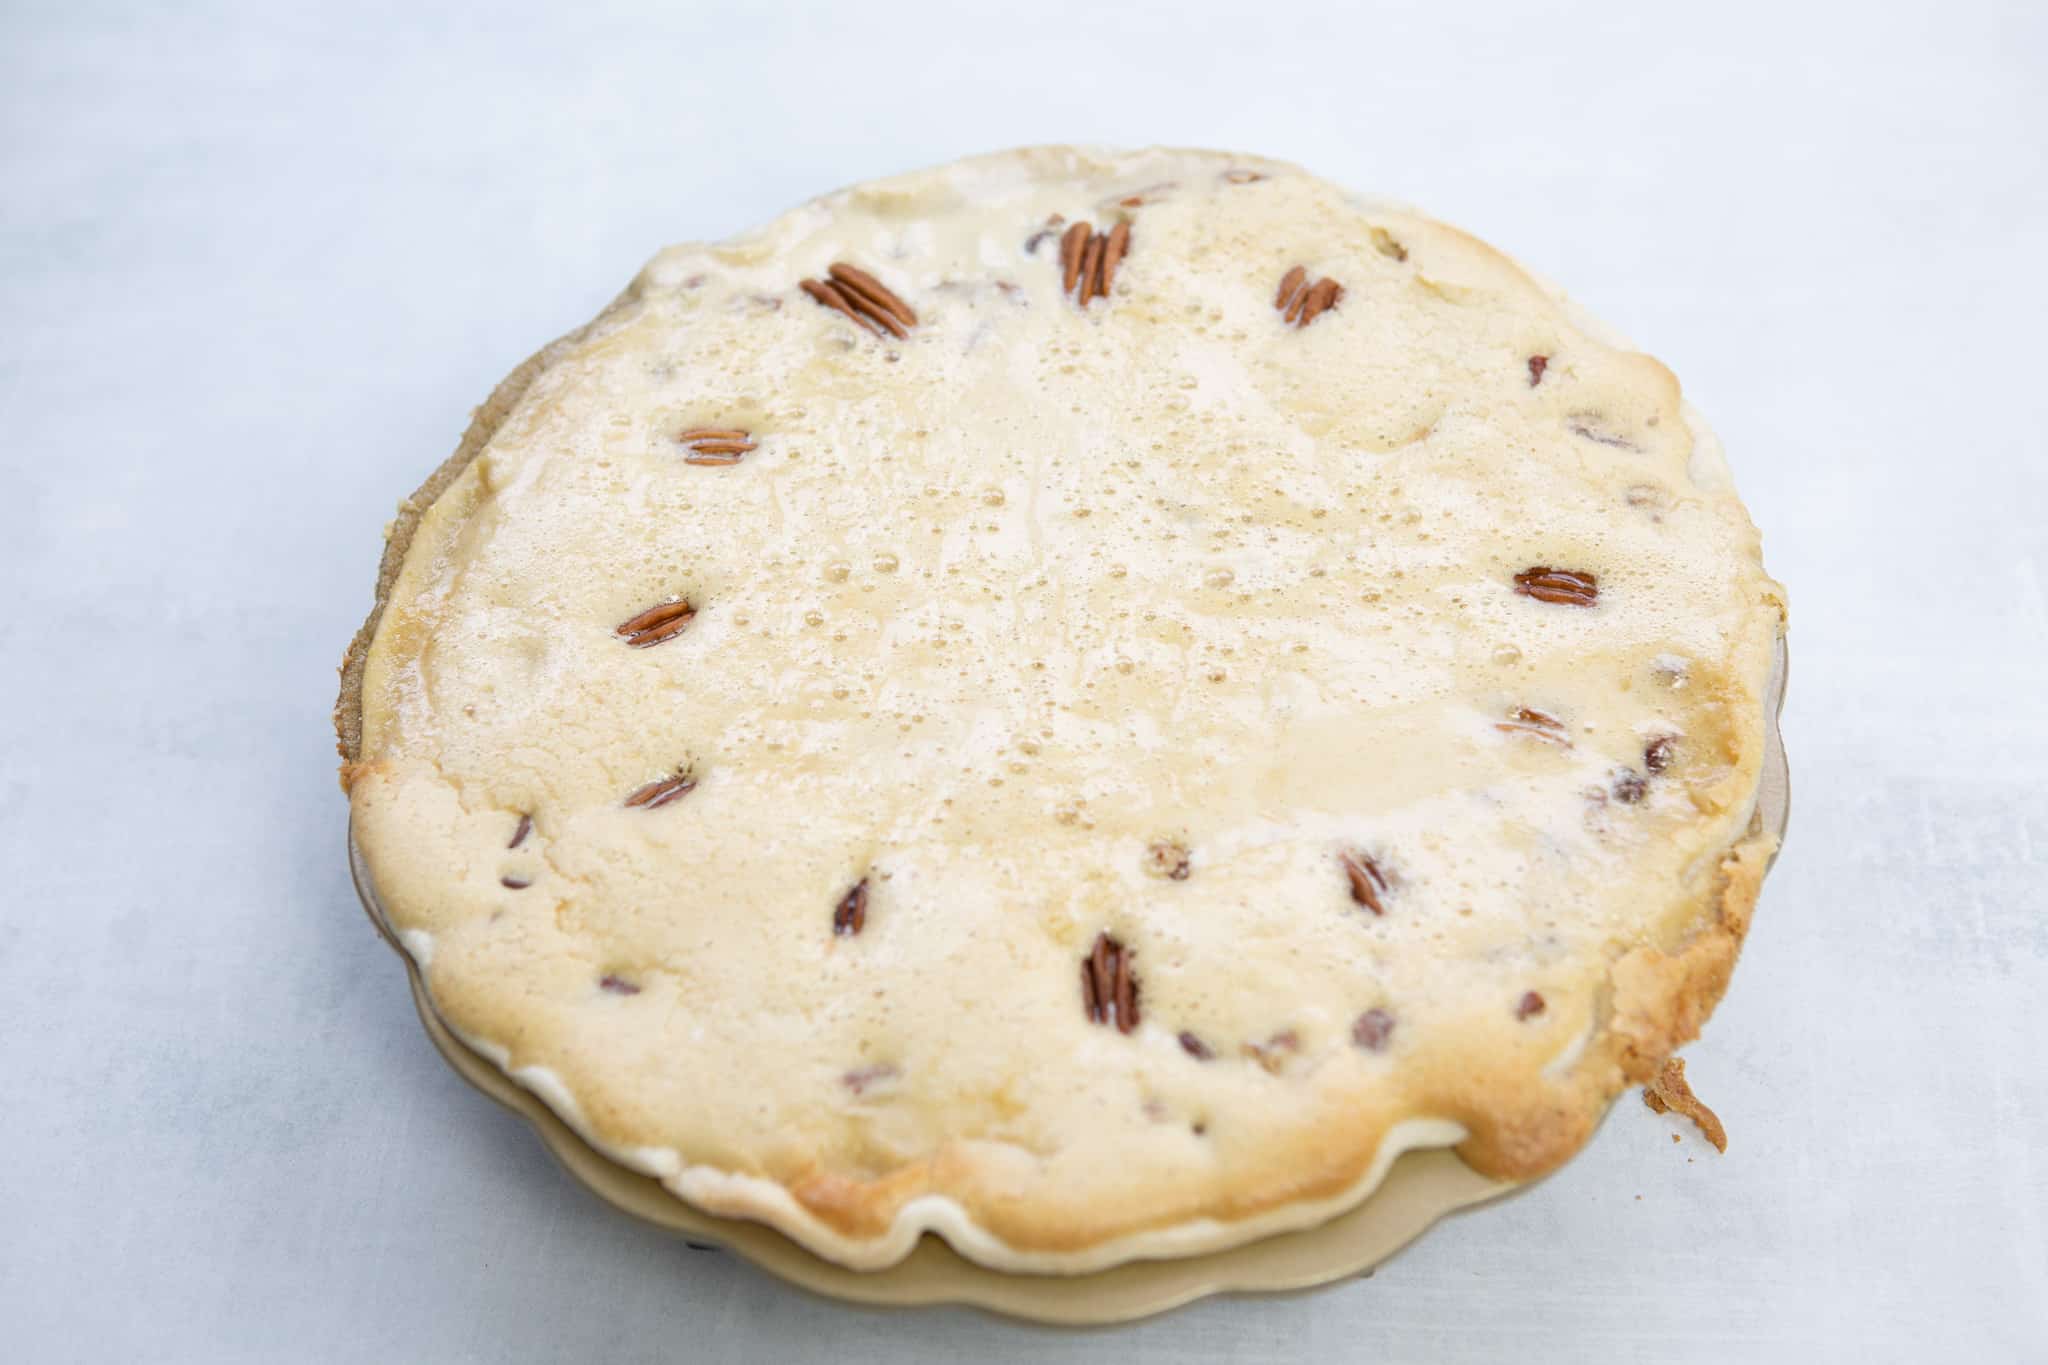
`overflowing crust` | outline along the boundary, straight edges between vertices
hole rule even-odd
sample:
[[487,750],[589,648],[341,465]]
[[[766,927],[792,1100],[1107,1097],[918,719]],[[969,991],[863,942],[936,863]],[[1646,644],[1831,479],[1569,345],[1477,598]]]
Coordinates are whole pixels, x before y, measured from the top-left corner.
[[[890,1265],[927,1229],[994,1267],[1060,1273],[1213,1249],[1326,1218],[1365,1197],[1400,1149],[1450,1143],[1478,1171],[1507,1180],[1544,1174],[1581,1147],[1613,1098],[1694,1037],[1726,987],[1774,844],[1752,818],[1764,752],[1766,679],[1784,611],[1713,441],[1670,377],[1484,244],[1407,212],[1347,197],[1282,164],[1202,152],[1100,154],[1048,147],[841,190],[731,244],[665,251],[600,317],[515,369],[389,529],[372,612],[345,655],[336,723],[358,838],[388,913],[450,1028],[539,1095],[597,1148],[712,1213],[761,1220],[847,1266]],[[1128,257],[1098,296],[1073,288],[1033,230],[1053,215],[1126,229]],[[918,321],[900,340],[879,329],[884,302],[816,307],[797,286],[850,259]],[[686,632],[636,651],[612,627],[670,596],[695,606]],[[1106,940],[1136,964],[1125,1011],[1095,1008],[1085,961]],[[691,466],[678,433],[751,433],[730,468]],[[1296,297],[1331,279],[1309,319],[1285,308],[1288,249],[1307,259]],[[1584,572],[1596,595],[1530,592],[1534,568]],[[1256,471],[1244,453],[1246,412],[1279,431]],[[909,510],[921,496],[962,509],[922,535]],[[1116,457],[1137,471],[1129,502],[1098,472]],[[946,647],[993,671],[955,684]],[[1064,592],[1059,612],[988,605]],[[833,912],[859,884],[865,928]],[[1473,378],[1506,357],[1514,382]]]

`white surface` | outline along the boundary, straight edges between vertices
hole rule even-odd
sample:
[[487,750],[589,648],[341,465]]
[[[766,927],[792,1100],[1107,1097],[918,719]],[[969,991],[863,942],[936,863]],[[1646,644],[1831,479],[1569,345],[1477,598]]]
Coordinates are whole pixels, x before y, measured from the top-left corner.
[[[341,6],[324,18],[202,3],[162,9],[49,1],[8,7],[0,32],[0,848],[0,1061],[11,1103],[0,1145],[0,1316],[14,1359],[715,1359],[1128,1361],[2045,1358],[2048,1343],[2048,655],[2048,287],[2048,14],[2028,3],[1858,7],[1839,20],[1796,7],[1428,3],[1344,19],[1269,3],[1228,33],[1185,4],[1108,11],[1056,2],[632,14],[621,8]],[[1670,362],[1722,433],[1793,606],[1793,829],[1731,994],[1691,1058],[1691,1076],[1733,1132],[1726,1157],[1628,1098],[1579,1161],[1524,1198],[1444,1224],[1373,1278],[1293,1299],[1211,1302],[1114,1334],[1027,1329],[958,1310],[887,1314],[837,1308],[613,1216],[557,1172],[525,1129],[451,1076],[412,1020],[403,974],[350,893],[327,717],[338,654],[367,604],[380,527],[506,368],[599,308],[659,243],[737,230],[822,187],[1006,144],[1069,139],[1210,144],[1264,151],[1420,204],[1515,251]]]

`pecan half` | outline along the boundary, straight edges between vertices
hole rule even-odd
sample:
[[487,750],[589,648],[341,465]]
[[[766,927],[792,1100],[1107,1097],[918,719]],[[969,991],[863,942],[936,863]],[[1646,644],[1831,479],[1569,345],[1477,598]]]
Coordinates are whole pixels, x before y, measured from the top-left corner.
[[1366,1050],[1376,1052],[1385,1050],[1395,1026],[1395,1020],[1392,1014],[1384,1008],[1374,1007],[1363,1012],[1354,1023],[1352,1033],[1354,1044]]
[[1262,1042],[1249,1042],[1244,1044],[1242,1050],[1245,1056],[1255,1061],[1270,1074],[1280,1074],[1288,1057],[1299,1051],[1300,1042],[1297,1033],[1290,1028],[1274,1034]]
[[800,287],[819,305],[839,311],[875,335],[889,334],[899,339],[908,337],[908,330],[918,324],[917,315],[907,304],[867,271],[843,262],[835,262],[828,268],[826,280],[807,279],[800,281]]
[[685,448],[685,462],[692,465],[720,467],[738,464],[746,454],[756,449],[757,445],[746,430],[727,428],[697,428],[680,433],[676,440]]
[[1108,297],[1118,268],[1128,249],[1131,234],[1128,220],[1120,220],[1107,234],[1096,232],[1088,222],[1075,222],[1063,236],[1061,242],[1062,292],[1074,294],[1078,306],[1085,309],[1092,298]]
[[1305,267],[1297,265],[1290,268],[1284,275],[1280,283],[1274,306],[1278,309],[1285,310],[1290,302],[1295,299],[1306,280],[1307,274]]
[[1163,841],[1152,844],[1148,849],[1144,864],[1146,872],[1152,876],[1179,881],[1188,879],[1191,869],[1189,849],[1177,842]]
[[1382,897],[1390,891],[1392,883],[1388,874],[1372,856],[1353,850],[1348,850],[1340,854],[1339,861],[1348,879],[1351,896],[1354,902],[1368,909],[1376,916],[1382,916],[1386,913]]
[[1304,267],[1298,265],[1289,269],[1283,277],[1275,301],[1275,307],[1282,313],[1283,322],[1304,329],[1323,312],[1336,305],[1344,295],[1343,287],[1332,279],[1325,277],[1311,284],[1307,282],[1307,273]]
[[799,281],[799,287],[819,305],[842,313],[868,332],[878,336],[883,334],[882,329],[861,312],[856,310],[846,294],[834,283],[807,278]]
[[1535,566],[1514,575],[1515,592],[1548,603],[1586,607],[1593,605],[1598,595],[1597,576],[1585,572],[1552,568],[1547,566]]
[[696,613],[693,604],[679,600],[657,604],[615,627],[614,633],[634,648],[648,648],[672,638],[688,626]]
[[1079,269],[1076,296],[1078,304],[1085,309],[1099,283],[1103,253],[1106,245],[1106,240],[1101,233],[1093,233],[1085,244]]
[[1082,260],[1087,246],[1092,236],[1092,228],[1086,221],[1073,223],[1062,236],[1060,250],[1062,270],[1062,293],[1072,293],[1079,278]]
[[1113,1023],[1120,1033],[1130,1034],[1139,1022],[1139,985],[1131,961],[1133,955],[1117,940],[1103,931],[1098,937],[1089,956],[1082,960],[1081,967],[1084,1006],[1090,1021],[1099,1024]]
[[1495,728],[1503,732],[1524,734],[1564,747],[1571,747],[1569,732],[1564,723],[1549,714],[1524,706],[1517,706],[1510,711],[1508,720],[1495,723]]
[[648,783],[637,789],[626,798],[624,803],[627,807],[648,810],[656,809],[673,801],[693,790],[696,780],[693,774],[679,771],[676,775]]
[[917,325],[917,315],[902,300],[870,274],[852,265],[841,262],[828,266],[828,274],[851,299],[864,306],[861,310],[881,321],[885,314],[906,329]]
[[869,896],[869,880],[864,877],[845,893],[835,908],[833,920],[833,931],[836,936],[858,935],[864,927]]

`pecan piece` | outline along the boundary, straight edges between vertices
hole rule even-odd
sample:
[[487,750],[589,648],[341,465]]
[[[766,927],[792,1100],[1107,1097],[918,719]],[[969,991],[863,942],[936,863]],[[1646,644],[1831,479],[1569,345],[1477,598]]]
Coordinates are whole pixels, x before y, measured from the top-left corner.
[[1515,1014],[1517,1020],[1525,1020],[1543,1013],[1547,1007],[1543,995],[1533,990],[1524,992],[1517,1003]]
[[1568,428],[1573,434],[1602,445],[1634,451],[1641,449],[1634,441],[1605,428],[1599,415],[1594,413],[1575,413],[1567,421]]
[[1178,1041],[1183,1050],[1189,1055],[1199,1061],[1213,1060],[1214,1053],[1202,1039],[1190,1031],[1181,1031],[1178,1036]]
[[871,334],[882,335],[882,329],[861,312],[856,310],[846,294],[834,283],[805,278],[799,282],[800,288],[820,305],[842,313]]
[[1343,287],[1327,276],[1311,284],[1307,282],[1307,270],[1298,265],[1289,269],[1283,277],[1275,301],[1275,306],[1282,314],[1284,323],[1304,329],[1323,312],[1336,305],[1344,295]]
[[1090,1021],[1099,1024],[1113,1023],[1120,1033],[1130,1034],[1139,1022],[1139,985],[1132,966],[1132,953],[1106,932],[1099,933],[1090,955],[1082,960],[1081,967],[1084,1006]]
[[1564,747],[1571,747],[1568,729],[1561,721],[1547,713],[1524,706],[1518,706],[1509,711],[1509,720],[1495,723],[1495,728],[1506,733],[1519,733]]
[[917,326],[918,316],[902,300],[868,272],[842,262],[828,266],[828,274],[854,302],[879,322],[886,314],[907,331],[896,332],[899,337],[907,334],[908,328]]
[[1591,573],[1540,566],[1535,566],[1514,575],[1515,592],[1547,603],[1588,607],[1594,604],[1598,596],[1597,577]]
[[653,810],[672,802],[694,789],[696,782],[694,775],[680,770],[676,775],[648,783],[637,789],[626,798],[624,804],[630,808]]
[[1301,307],[1297,328],[1305,328],[1323,312],[1336,306],[1344,295],[1343,287],[1333,279],[1325,277],[1308,289]]
[[1179,881],[1188,879],[1191,870],[1189,849],[1177,842],[1163,841],[1152,844],[1148,849],[1144,864],[1146,872],[1152,876]]
[[1370,238],[1376,250],[1381,254],[1397,261],[1405,262],[1409,255],[1404,245],[1383,228],[1375,226],[1370,229]]
[[647,648],[672,638],[688,626],[696,613],[693,605],[686,601],[679,600],[657,604],[615,627],[614,633],[634,648]]
[[1169,181],[1156,183],[1116,200],[1117,205],[1128,208],[1135,208],[1160,201],[1167,197],[1170,192],[1178,187],[1178,182]]
[[1079,278],[1082,258],[1093,231],[1088,223],[1076,221],[1061,237],[1062,293],[1072,293]]
[[1383,1051],[1387,1045],[1395,1026],[1394,1016],[1384,1008],[1374,1007],[1363,1012],[1354,1023],[1352,1033],[1354,1043],[1363,1049],[1374,1052]]
[[1095,291],[1097,297],[1107,297],[1114,280],[1115,273],[1128,249],[1130,237],[1130,226],[1128,220],[1120,220],[1107,236]]
[[526,889],[532,885],[532,879],[510,874],[501,877],[501,886],[512,890]]
[[1392,883],[1390,876],[1372,856],[1356,850],[1348,850],[1340,854],[1339,861],[1348,879],[1351,898],[1355,903],[1368,909],[1376,916],[1382,916],[1386,913],[1382,897],[1390,891]]
[[1063,236],[1061,242],[1062,292],[1074,294],[1078,306],[1085,309],[1092,298],[1108,297],[1118,268],[1128,249],[1131,234],[1128,220],[1119,220],[1107,234],[1094,231],[1091,224],[1084,221],[1074,223]]
[[800,287],[819,305],[839,311],[875,335],[889,334],[899,339],[908,337],[908,330],[918,324],[917,315],[907,304],[867,271],[843,262],[835,262],[828,268],[826,280],[807,279],[800,281]]
[[1549,357],[1545,355],[1530,355],[1527,361],[1528,370],[1530,375],[1530,387],[1536,387],[1541,383],[1549,362]]
[[696,428],[679,433],[677,440],[685,449],[685,462],[697,466],[723,467],[737,464],[748,453],[758,448],[747,430],[732,428]]
[[862,1095],[869,1086],[896,1079],[899,1075],[899,1068],[891,1063],[883,1062],[871,1064],[850,1070],[842,1074],[841,1081],[856,1097]]
[[1641,802],[1648,793],[1648,784],[1645,778],[1632,770],[1625,769],[1613,780],[1612,789],[1614,798],[1624,804],[1636,804]]
[[628,996],[639,994],[642,988],[638,985],[615,974],[606,974],[599,982],[600,988],[611,993]]
[[1644,764],[1652,774],[1659,774],[1667,770],[1673,761],[1678,737],[1671,735],[1660,735],[1650,740],[1646,745],[1644,751]]
[[522,813],[514,833],[506,848],[511,849],[518,849],[532,831],[533,823],[530,813]]
[[1269,1074],[1277,1075],[1282,1071],[1289,1056],[1299,1051],[1299,1035],[1291,1028],[1274,1034],[1262,1042],[1249,1042],[1244,1044],[1242,1050],[1245,1056],[1255,1061]]
[[1274,306],[1284,311],[1302,288],[1306,280],[1306,271],[1304,266],[1297,265],[1290,268],[1284,275],[1280,283]]
[[1085,245],[1078,274],[1076,297],[1078,304],[1084,309],[1099,286],[1102,257],[1106,242],[1102,234],[1093,232]]
[[869,879],[864,877],[845,893],[835,908],[833,920],[833,931],[836,936],[858,935],[864,927],[869,896]]

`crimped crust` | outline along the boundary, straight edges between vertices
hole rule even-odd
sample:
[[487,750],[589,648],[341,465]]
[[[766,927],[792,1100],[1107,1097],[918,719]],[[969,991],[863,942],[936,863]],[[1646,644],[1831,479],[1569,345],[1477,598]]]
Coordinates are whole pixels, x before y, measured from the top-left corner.
[[[1710,438],[1666,374],[1480,243],[1405,212],[1349,200],[1285,165],[1210,153],[1032,149],[841,191],[731,245],[667,251],[598,319],[515,369],[390,529],[372,613],[346,654],[336,721],[359,838],[382,896],[444,1019],[609,1154],[714,1213],[760,1219],[849,1266],[889,1265],[927,1228],[996,1267],[1060,1272],[1211,1249],[1324,1218],[1363,1199],[1399,1149],[1450,1142],[1483,1173],[1529,1178],[1576,1152],[1614,1096],[1694,1036],[1726,986],[1772,845],[1751,819],[1764,744],[1763,686],[1784,610]],[[1083,688],[1039,707],[1050,723],[983,752],[971,726],[893,758],[894,735],[953,718],[934,648],[896,628],[933,600],[961,643],[1022,679],[1104,665],[1104,717],[1142,716],[1173,735],[1107,741],[1072,722]],[[1038,504],[1112,489],[1069,461],[1020,474],[993,452],[989,431],[1129,459],[1146,485],[1190,481],[1163,517],[1106,506],[1050,524]],[[920,494],[980,507],[988,566],[891,525]],[[1221,540],[1194,586],[1165,517],[1202,531],[1248,518],[1280,549]],[[1119,627],[1104,594],[1135,579],[1155,620],[1212,635],[1208,652]],[[974,611],[1006,581],[1070,598],[1037,632]],[[1033,507],[1040,585],[1001,555],[1004,505]],[[1280,429],[1261,469],[1241,478],[1245,413]],[[881,680],[860,697],[826,687],[858,652]],[[988,397],[982,405],[892,395],[944,381]],[[929,710],[881,729],[892,679]],[[1085,412],[1060,375],[1121,381]],[[1378,757],[1372,782],[1322,756],[1347,744]],[[1382,704],[1329,702],[1334,685],[1364,673]],[[1430,648],[1389,653],[1376,641],[1395,620]],[[1213,776],[1220,757],[1265,783],[1250,795]],[[1224,435],[1174,415],[1175,384]],[[1005,406],[1026,357],[1043,388]],[[1130,561],[1096,573],[1079,558],[1108,546]],[[1390,372],[1337,399],[1329,378]],[[846,619],[840,651],[804,636]],[[915,432],[938,409],[967,428]],[[1047,209],[1074,221],[1042,242]],[[1505,356],[1515,384],[1482,378]]]

